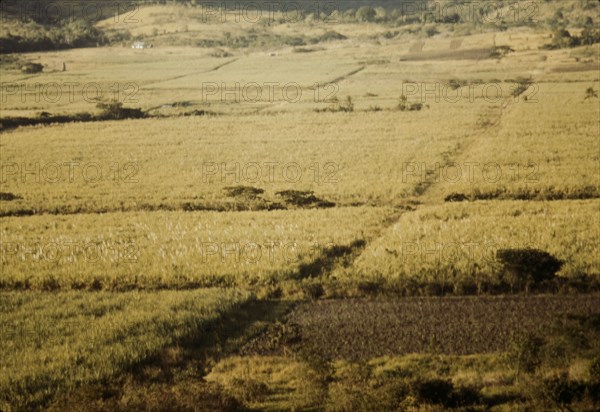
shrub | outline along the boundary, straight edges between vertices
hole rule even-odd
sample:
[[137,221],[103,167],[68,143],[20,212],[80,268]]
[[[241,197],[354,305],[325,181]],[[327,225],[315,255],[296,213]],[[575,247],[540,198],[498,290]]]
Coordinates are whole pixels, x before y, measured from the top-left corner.
[[415,103],[409,104],[407,98],[403,93],[400,97],[399,102],[397,109],[401,111],[419,111],[423,108],[423,104],[421,103]]
[[594,358],[591,363],[589,367],[589,371],[590,379],[591,382],[600,383],[600,356],[597,356],[599,357]]
[[264,193],[264,190],[259,188],[248,186],[238,185],[240,186],[228,187],[223,189],[228,197],[242,197],[248,199],[257,199],[260,195]]
[[463,80],[454,79],[450,79],[448,82],[449,87],[453,90],[466,86],[468,83],[467,81]]
[[137,108],[124,108],[122,103],[113,101],[109,103],[100,103],[96,106],[103,111],[101,113],[98,117],[101,120],[119,120],[135,118],[141,118],[146,117],[144,113],[141,109]]
[[319,42],[324,42],[336,40],[343,40],[347,39],[347,37],[335,31],[330,30],[319,36],[317,38]]
[[375,20],[376,14],[377,14],[375,9],[369,6],[361,6],[356,12],[356,18],[361,21],[365,22],[371,22]]
[[285,191],[276,192],[276,196],[277,195],[283,198],[285,202],[291,205],[299,207],[331,207],[335,206],[335,203],[327,201],[320,199],[314,195],[314,192],[310,191],[287,190]]
[[597,98],[598,96],[598,92],[592,87],[587,88],[585,94],[585,99],[583,100],[586,100],[590,98]]
[[383,33],[383,37],[387,39],[391,39],[399,35],[401,33],[397,30],[395,31],[387,31]]
[[22,199],[22,197],[18,195],[16,195],[10,192],[0,192],[0,201],[12,201]]
[[325,292],[322,283],[306,282],[301,284],[301,288],[305,296],[312,300],[315,300],[323,296]]
[[468,198],[465,194],[461,193],[450,193],[452,194],[447,195],[444,200],[446,202],[461,202],[469,200]]
[[582,31],[580,43],[584,45],[592,45],[600,42],[600,31],[597,27],[593,26],[593,21],[592,25],[587,27]]
[[36,117],[4,117],[0,123],[0,129],[6,129],[6,130],[22,126],[27,126],[40,124],[63,123],[74,122],[79,121],[84,122],[96,120],[107,120],[103,118],[98,118],[89,113],[82,112],[71,115],[51,115],[46,112],[42,112]]
[[233,55],[232,54],[225,50],[220,48],[216,48],[214,51],[209,54],[209,56],[219,58],[223,58],[230,57]]
[[600,29],[594,27],[592,19],[592,25],[586,25],[580,36],[573,36],[568,30],[561,28],[556,29],[553,34],[552,42],[543,46],[546,49],[552,49],[576,47],[582,45],[592,45],[600,42]]
[[564,29],[557,29],[553,34],[553,45],[560,47],[574,47],[579,43],[577,38],[572,36],[568,30]]
[[494,46],[490,52],[490,57],[493,58],[497,58],[499,59],[505,56],[510,53],[515,51],[515,50],[508,46],[504,45],[500,46]]
[[447,405],[449,403],[451,394],[453,390],[453,385],[451,381],[442,379],[432,379],[428,380],[417,380],[411,383],[411,391],[414,397],[415,397],[422,402]]
[[402,410],[398,408],[409,394],[409,388],[407,382],[403,379],[393,379],[387,380],[373,391],[373,403],[371,406],[370,410],[375,411],[385,411]]
[[304,46],[307,44],[306,43],[303,38],[299,37],[286,37],[285,39],[284,37],[283,43],[290,46]]
[[26,63],[21,67],[21,71],[24,73],[29,74],[41,73],[43,70],[43,65],[38,63]]
[[199,109],[198,109],[191,110],[193,111],[183,113],[182,115],[186,117],[195,116],[214,116],[217,114],[215,113],[210,111]]
[[473,295],[478,294],[481,288],[481,284],[474,280],[468,279],[459,279],[454,282],[454,288],[453,293],[456,295]]
[[346,102],[345,104],[341,103],[338,104],[338,110],[336,111],[349,112],[353,112],[354,108],[354,105],[351,96],[347,96],[346,98]]
[[515,98],[519,96],[526,91],[530,87],[532,83],[531,79],[523,78],[519,78],[515,80],[517,84],[515,88],[512,92],[512,93]]
[[570,380],[568,377],[568,373],[564,372],[558,375],[543,379],[541,383],[541,393],[544,398],[549,400],[560,408],[570,404],[576,399],[581,397],[585,390],[585,386],[579,382]]
[[555,278],[556,273],[560,270],[564,262],[544,251],[526,248],[528,249],[501,249],[497,251],[496,256],[497,260],[503,265],[504,272],[504,276],[508,281],[513,289],[516,284],[520,289],[524,288],[527,293],[531,285],[538,285],[545,281],[549,281]]
[[265,397],[269,394],[270,390],[267,384],[253,379],[242,379],[234,378],[233,384],[239,397],[246,402],[259,402],[265,399]]
[[383,284],[382,281],[374,280],[376,281],[370,280],[364,280],[366,281],[361,281],[357,284],[357,288],[360,293],[365,294],[371,295],[379,293],[383,288]]
[[455,407],[461,407],[473,405],[477,404],[481,402],[481,396],[480,391],[477,387],[465,386],[466,387],[460,386],[462,387],[455,388],[451,394],[449,404]]
[[317,109],[316,112],[334,112],[332,113],[341,112],[353,112],[354,106],[351,96],[346,96],[346,103],[340,103],[336,96],[330,100],[332,103],[328,108],[322,109]]
[[543,345],[543,340],[537,336],[533,335],[517,336],[511,341],[510,348],[507,354],[509,362],[513,364],[516,372],[517,378],[521,372],[532,373],[541,365],[541,348]]
[[291,50],[294,53],[310,53],[324,50],[323,48],[319,47],[297,47]]
[[428,37],[432,37],[438,34],[439,34],[439,32],[436,27],[437,26],[431,25],[429,26],[428,26],[423,29],[423,33]]

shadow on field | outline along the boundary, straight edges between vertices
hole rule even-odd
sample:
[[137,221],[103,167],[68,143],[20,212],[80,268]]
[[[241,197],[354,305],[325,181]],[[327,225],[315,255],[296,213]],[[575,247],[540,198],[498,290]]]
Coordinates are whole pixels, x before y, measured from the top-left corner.
[[239,401],[225,391],[219,384],[204,381],[204,377],[221,358],[239,353],[243,343],[261,334],[271,325],[291,311],[296,303],[269,300],[255,301],[245,304],[197,330],[195,334],[182,340],[175,345],[164,349],[159,353],[109,382],[102,382],[77,388],[73,391],[58,396],[51,404],[47,410],[52,411],[144,411],[150,410],[155,411],[243,411],[247,410]]
[[363,239],[357,239],[349,245],[334,245],[326,248],[320,256],[311,262],[300,265],[297,273],[295,279],[301,279],[317,277],[331,272],[333,268],[339,265],[343,267],[348,267],[352,262],[362,251],[366,246],[366,241]]
[[132,372],[139,380],[155,379],[156,373],[165,381],[171,381],[177,372],[177,369],[193,367],[201,377],[210,370],[214,362],[218,361],[221,357],[237,353],[244,342],[261,333],[271,324],[282,318],[291,311],[295,304],[291,302],[271,300],[256,300],[245,304],[233,311],[224,314],[217,320],[197,330],[196,334],[188,337],[180,342],[174,347],[168,348],[144,365],[141,365]]

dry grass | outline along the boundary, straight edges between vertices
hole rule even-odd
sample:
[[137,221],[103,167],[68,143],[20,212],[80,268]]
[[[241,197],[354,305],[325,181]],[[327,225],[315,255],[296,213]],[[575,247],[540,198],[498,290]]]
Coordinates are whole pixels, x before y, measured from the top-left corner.
[[[161,381],[189,355],[175,341],[200,331],[207,321],[243,334],[260,334],[282,311],[263,318],[252,312],[240,327],[233,312],[250,297],[248,293],[224,290],[229,286],[256,291],[259,296],[312,298],[377,294],[383,285],[496,280],[499,269],[489,253],[501,247],[534,246],[566,261],[560,276],[600,275],[598,220],[598,100],[584,100],[586,88],[598,89],[598,45],[551,51],[539,49],[551,40],[543,23],[560,7],[571,22],[595,13],[563,2],[543,3],[539,24],[498,31],[497,25],[445,25],[438,35],[424,39],[422,24],[394,25],[307,20],[294,24],[279,20],[268,24],[202,22],[197,9],[180,6],[151,6],[140,9],[135,25],[107,19],[98,25],[110,31],[126,29],[157,47],[132,51],[128,40],[122,46],[22,54],[21,59],[46,65],[42,74],[26,75],[16,68],[1,70],[3,88],[11,82],[30,89],[38,84],[78,82],[72,101],[65,86],[58,101],[2,92],[2,117],[97,112],[96,103],[116,98],[128,107],[140,107],[157,118],[28,127],[0,132],[2,269],[1,288],[35,290],[3,293],[0,302],[2,325],[22,325],[35,336],[0,333],[5,368],[0,379],[0,410],[31,409],[45,404],[65,389],[53,406],[57,411],[81,408],[104,410],[193,410],[197,407],[215,410],[244,406],[260,409],[390,410],[394,409],[441,410],[446,406],[426,404],[406,387],[421,379],[448,378],[458,387],[477,386],[486,408],[547,407],[534,403],[526,384],[516,385],[514,375],[497,354],[460,357],[429,354],[381,358],[383,345],[367,353],[359,364],[322,361],[326,350],[367,347],[384,334],[396,352],[399,315],[384,317],[377,310],[339,326],[339,321],[361,313],[338,303],[320,318],[312,344],[329,328],[331,335],[309,356],[284,350],[283,356],[230,356],[243,342],[222,341],[215,330],[211,348],[196,348],[216,364],[204,383],[198,383],[203,371],[177,371],[177,376]],[[276,194],[284,190],[313,191],[316,197],[337,206],[326,210],[298,210]],[[250,262],[235,247],[270,242],[299,244],[299,259],[289,259],[281,248]],[[441,312],[427,334],[420,327],[405,346],[435,351],[435,328],[449,329]],[[206,94],[206,83],[229,89],[257,82],[264,98],[256,102],[239,95]],[[124,372],[159,353],[163,355],[138,381],[122,383]],[[265,190],[258,198],[229,196],[224,189],[238,184]],[[493,181],[476,166],[472,181],[465,168],[466,163],[501,167],[502,178]],[[462,166],[462,177],[456,181],[426,173],[437,166],[447,170],[453,163]],[[344,101],[351,96],[354,112],[327,113],[327,97]],[[221,290],[110,293],[90,290],[187,289],[217,285]],[[588,380],[589,358],[565,366],[573,378]],[[248,164],[277,164],[273,178],[265,166],[259,179],[248,178]],[[494,321],[480,324],[485,331],[474,337],[476,351],[488,349],[479,337],[494,335]],[[80,92],[84,83],[98,83],[103,95],[87,101]],[[297,83],[303,95],[292,103],[281,94],[284,84]],[[457,353],[467,353],[459,327],[446,343]],[[488,58],[485,51],[495,46],[509,46],[515,51],[500,59]],[[496,200],[444,205],[451,194]],[[409,104],[424,104],[421,111],[398,111],[400,95],[407,94]],[[486,99],[482,92],[490,82],[502,89],[503,99]],[[515,101],[510,92],[525,78],[534,83]],[[121,387],[105,401],[97,389],[105,382]],[[311,43],[331,29],[348,39]],[[304,39],[313,53],[293,53],[295,37]],[[80,248],[90,244],[103,253],[91,261]],[[303,173],[299,179],[286,178],[282,173],[286,164]],[[28,27],[10,24],[1,28],[21,35]],[[407,175],[407,165],[425,166],[423,174]],[[439,96],[422,95],[419,89],[441,87]],[[61,178],[53,182],[52,163],[61,165]],[[243,45],[220,46],[227,38],[239,39]],[[41,293],[37,290],[87,289],[83,291]],[[462,87],[445,95],[449,81]],[[443,97],[459,92],[464,96],[455,102]],[[233,253],[223,256],[223,247],[233,246]],[[219,167],[208,177],[206,165]],[[268,82],[276,82],[270,99]],[[62,253],[51,258],[57,244]],[[506,342],[495,341],[499,351]]]
[[28,289],[41,290],[68,289],[107,289],[114,290],[172,288],[193,288],[211,286],[245,286],[273,284],[283,280],[301,277],[300,268],[316,261],[332,246],[346,246],[370,236],[391,214],[390,209],[360,208],[341,209],[230,213],[208,212],[158,212],[140,213],[86,214],[58,217],[48,215],[26,218],[5,218],[2,222],[2,254],[3,276],[1,284],[4,289]]
[[58,393],[74,389],[81,385],[98,383],[115,379],[126,370],[150,359],[165,347],[176,344],[179,340],[196,334],[249,299],[250,294],[228,290],[203,290],[199,291],[143,293],[135,292],[115,294],[102,292],[96,293],[73,292],[56,294],[32,293],[2,293],[2,313],[1,356],[3,373],[0,379],[0,405],[3,410],[23,410],[41,407]]
[[531,247],[544,250],[566,262],[559,275],[570,276],[585,274],[596,276],[600,275],[600,263],[596,251],[600,235],[596,226],[589,224],[590,216],[597,215],[598,200],[588,201],[534,202],[513,201],[509,202],[492,201],[471,203],[450,204],[423,208],[412,214],[406,214],[380,238],[370,244],[350,268],[339,274],[339,278],[350,277],[378,279],[406,279],[440,281],[453,283],[467,280],[476,282],[497,281],[500,271],[494,254],[498,249]]

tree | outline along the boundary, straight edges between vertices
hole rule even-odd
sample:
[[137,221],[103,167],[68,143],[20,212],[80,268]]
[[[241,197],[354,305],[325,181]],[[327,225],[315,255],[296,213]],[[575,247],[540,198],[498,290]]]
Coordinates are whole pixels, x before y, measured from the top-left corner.
[[432,37],[437,34],[439,34],[439,32],[436,27],[435,25],[430,25],[423,28],[423,30],[424,34],[428,37]]
[[586,26],[586,28],[582,31],[580,43],[584,45],[591,45],[600,42],[600,29],[597,28],[592,25],[593,26]]
[[108,103],[98,103],[96,107],[102,110],[102,111],[98,117],[104,120],[118,120],[135,118],[141,118],[146,117],[144,113],[141,109],[137,108],[124,108],[122,102],[113,101]]
[[501,249],[496,252],[496,257],[503,266],[504,270],[504,276],[508,281],[513,289],[515,285],[529,293],[530,286],[538,285],[545,281],[549,281],[555,278],[556,273],[560,270],[564,262],[544,251],[533,249]]
[[31,74],[39,73],[43,71],[43,65],[38,63],[26,63],[21,67],[21,71],[24,73]]
[[568,47],[572,47],[576,46],[578,42],[576,37],[572,37],[569,31],[565,29],[559,29],[554,32],[553,37],[553,43],[562,48]]
[[598,98],[598,93],[593,87],[589,87],[586,91],[586,96],[584,100],[586,100],[589,98]]
[[382,7],[377,7],[374,9],[375,13],[375,18],[378,20],[385,21],[387,17],[387,11]]
[[377,14],[375,9],[369,6],[362,6],[357,10],[356,15],[357,19],[361,21],[366,21],[371,22],[375,20],[376,14]]

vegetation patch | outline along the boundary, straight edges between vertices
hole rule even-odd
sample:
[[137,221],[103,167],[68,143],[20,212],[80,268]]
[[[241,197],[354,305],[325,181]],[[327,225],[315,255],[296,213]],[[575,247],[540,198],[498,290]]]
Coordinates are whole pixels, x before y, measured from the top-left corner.
[[312,39],[311,38],[311,43],[316,43],[332,41],[341,40],[345,40],[348,38],[347,37],[335,31],[331,30],[327,31],[323,34]]
[[398,106],[397,104],[397,109],[400,111],[419,111],[424,107],[423,103],[418,102],[414,103],[409,103],[407,98],[404,94],[400,96]]
[[505,277],[513,289],[516,285],[520,290],[524,290],[527,292],[532,288],[555,279],[556,274],[561,268],[565,262],[556,258],[548,253],[544,251],[533,249],[501,249],[496,252],[496,256],[503,266],[505,273]]
[[344,112],[346,113],[354,111],[354,104],[351,96],[347,96],[345,101],[341,101],[336,97],[332,98],[332,100],[329,106],[325,108],[321,109],[315,109],[316,112],[330,112],[335,113],[340,112]]
[[46,112],[42,112],[36,117],[4,117],[0,119],[0,130],[5,131],[19,127],[39,125],[46,125],[77,122],[85,122],[132,119],[141,119],[149,116],[139,108],[125,108],[121,102],[112,102],[110,103],[100,103],[96,106],[102,111],[98,114],[82,113],[78,113],[71,115],[52,115]]
[[275,194],[282,198],[285,203],[291,206],[302,208],[328,208],[335,207],[335,203],[325,200],[319,198],[315,195],[313,191],[286,190],[277,192]]
[[247,199],[255,200],[260,198],[260,195],[264,194],[264,189],[257,188],[249,186],[236,186],[232,187],[228,187],[224,188],[226,195],[230,197],[241,197]]
[[8,192],[0,192],[0,201],[11,201],[24,199],[21,196],[13,194],[14,193]]
[[43,71],[44,67],[42,64],[36,63],[27,63],[21,66],[21,72],[27,74],[33,74],[40,73]]
[[99,120],[115,120],[134,119],[138,119],[146,117],[146,115],[141,109],[137,108],[129,108],[123,107],[123,102],[111,102],[109,103],[100,103],[96,106],[101,109],[101,113],[95,117]]

